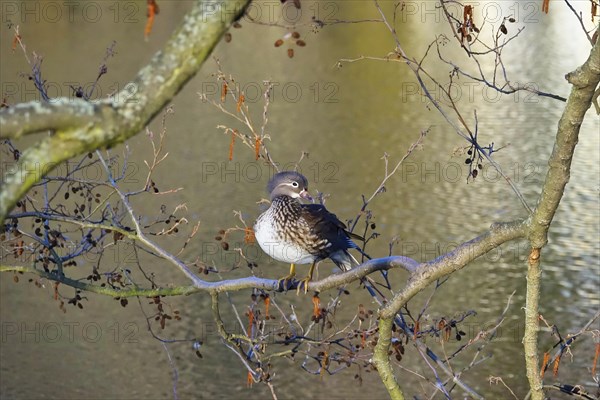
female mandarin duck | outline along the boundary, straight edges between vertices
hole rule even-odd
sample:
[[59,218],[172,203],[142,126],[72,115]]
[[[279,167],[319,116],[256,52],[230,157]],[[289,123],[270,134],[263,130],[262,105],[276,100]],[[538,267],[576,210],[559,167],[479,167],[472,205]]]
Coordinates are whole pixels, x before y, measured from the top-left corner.
[[308,183],[306,178],[298,172],[292,171],[284,171],[274,175],[267,185],[267,190],[270,194],[271,204],[269,208],[259,216],[254,226],[255,236],[260,246],[270,257],[283,262],[291,263],[290,274],[280,279],[285,285],[295,277],[295,264],[312,264],[306,277],[300,281],[306,292],[308,283],[312,278],[315,266],[321,261],[329,257],[341,270],[346,271],[359,264],[357,260],[349,253],[347,249],[354,248],[362,252],[352,239],[364,240],[363,238],[348,231],[346,226],[333,214],[328,211],[323,205],[313,204],[301,204],[299,198],[312,200],[308,190]]

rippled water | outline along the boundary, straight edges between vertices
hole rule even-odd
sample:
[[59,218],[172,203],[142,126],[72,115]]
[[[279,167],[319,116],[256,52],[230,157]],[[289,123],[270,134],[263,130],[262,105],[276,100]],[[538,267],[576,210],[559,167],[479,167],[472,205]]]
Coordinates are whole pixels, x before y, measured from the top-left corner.
[[[221,43],[214,52],[226,70],[251,91],[268,78],[276,83],[269,119],[271,154],[282,164],[296,162],[303,150],[311,153],[302,166],[314,190],[332,194],[326,205],[343,220],[353,218],[361,205],[361,195],[372,193],[382,176],[384,151],[394,164],[424,129],[430,129],[422,149],[414,153],[386,186],[388,190],[371,204],[380,237],[368,249],[372,256],[387,255],[389,242],[396,235],[401,240],[395,251],[425,261],[486,230],[492,222],[523,218],[526,214],[515,195],[490,167],[475,182],[467,184],[464,156],[452,156],[456,147],[466,145],[420,97],[407,94],[414,89],[414,78],[397,62],[362,61],[334,68],[338,59],[368,55],[385,56],[394,45],[385,27],[373,23],[329,26],[315,34],[308,28],[299,29],[308,44],[289,60],[284,49],[272,46],[286,31],[243,23],[242,29],[232,29],[232,43]],[[63,315],[51,299],[51,288],[38,289],[4,275],[1,284],[2,341],[0,350],[1,396],[13,398],[160,398],[172,396],[172,370],[163,347],[147,333],[145,321],[134,299],[125,310],[112,300],[90,295],[83,312],[73,309]],[[240,210],[249,222],[257,216],[269,169],[252,162],[251,154],[238,146],[232,163],[226,164],[229,142],[215,127],[231,121],[197,98],[198,91],[214,90],[215,64],[210,60],[173,102],[175,113],[169,120],[167,148],[171,155],[154,179],[164,187],[185,187],[176,196],[135,204],[141,213],[152,215],[164,204],[186,203],[191,217],[202,221],[199,235],[187,248],[189,260],[212,248],[217,230],[238,223],[231,211]],[[590,111],[582,129],[573,165],[572,176],[550,232],[549,244],[543,251],[543,288],[541,314],[565,334],[578,331],[600,306],[599,122]],[[464,377],[467,383],[492,398],[504,397],[507,391],[487,383],[488,375],[501,376],[522,398],[527,388],[521,346],[527,248],[526,242],[509,243],[453,275],[438,291],[428,312],[431,318],[471,310],[478,311],[463,327],[470,335],[495,322],[513,291],[517,292],[498,339],[485,349],[494,357]],[[44,75],[65,87],[67,81],[93,80],[106,46],[115,38],[118,55],[109,61],[109,74],[101,86],[105,91],[128,80],[162,44],[190,3],[164,2],[150,42],[141,40],[145,16],[140,10],[137,23],[111,23],[109,4],[101,3],[107,17],[92,25],[79,19],[72,23],[21,23],[21,32],[29,47],[45,55]],[[462,78],[456,89],[462,92],[460,104],[468,121],[473,122],[473,111],[477,109],[480,141],[509,146],[495,157],[533,207],[544,178],[562,103],[521,94],[498,99]],[[270,397],[267,387],[245,388],[246,373],[236,356],[221,345],[212,326],[208,298],[202,295],[168,301],[183,314],[183,321],[166,328],[164,338],[204,338],[203,359],[196,358],[188,343],[169,346],[178,370],[178,393],[183,397]],[[527,28],[503,53],[513,81],[538,83],[540,88],[566,96],[570,88],[562,77],[586,59],[589,51],[571,14],[555,5],[548,16],[508,1],[499,6],[519,12],[523,22],[508,26]],[[373,399],[387,396],[375,373],[363,372],[362,388],[354,378],[354,369],[333,377],[304,374],[297,363],[277,359],[274,382],[279,398],[298,397],[359,398],[366,389]],[[419,57],[443,25],[437,25],[433,14],[425,14],[423,24],[411,17],[397,29],[408,53]],[[559,378],[565,382],[593,384],[588,370],[594,345],[589,338],[577,343],[573,364],[561,366]],[[333,3],[339,19],[378,18],[370,2],[303,3],[303,10],[332,11],[318,7]],[[21,55],[11,53],[6,39],[2,44],[2,82],[29,85],[17,74],[27,70]],[[275,295],[276,301],[287,313],[292,305],[306,318],[312,306],[309,296]],[[354,315],[358,303],[371,304],[366,294],[355,288],[337,317],[340,324]],[[142,168],[151,151],[146,138],[140,135],[129,142],[135,164]],[[421,381],[412,374],[401,370],[398,376],[408,394],[421,394]],[[260,275],[282,276],[287,266],[261,258]],[[405,367],[429,374],[420,357],[414,352],[402,362]],[[182,278],[157,264],[147,266],[168,280]],[[231,297],[243,314],[250,293],[236,293]],[[547,331],[541,333],[541,350],[549,350],[555,342]],[[257,121],[262,111],[261,98],[248,96]],[[407,277],[402,271],[392,274],[392,282],[399,288]],[[416,311],[430,294],[429,290],[413,302]],[[437,77],[448,77],[448,67],[431,70]],[[246,276],[249,270],[235,270],[226,277]],[[57,341],[48,340],[56,326],[61,334]],[[219,252],[217,262],[227,264],[231,259]],[[459,57],[461,53],[448,47],[448,56]],[[114,254],[115,262],[124,262],[122,254]],[[329,265],[321,267],[320,274],[329,274]],[[143,168],[133,178],[144,179]],[[3,25],[3,38],[12,36]],[[574,33],[565,39],[565,28]],[[73,325],[72,339],[66,334]]]

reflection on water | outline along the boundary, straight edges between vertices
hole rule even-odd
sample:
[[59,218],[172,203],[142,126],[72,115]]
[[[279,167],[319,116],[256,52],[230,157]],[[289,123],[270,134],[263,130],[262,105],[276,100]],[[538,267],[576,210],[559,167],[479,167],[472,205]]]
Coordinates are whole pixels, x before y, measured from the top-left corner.
[[[335,68],[336,60],[367,55],[385,56],[394,45],[383,25],[369,23],[333,26],[315,33],[303,27],[301,33],[307,43],[292,60],[272,45],[283,31],[244,22],[229,44],[221,43],[214,52],[228,72],[249,89],[263,86],[265,78],[276,83],[269,118],[272,155],[282,164],[297,162],[303,150],[311,154],[300,166],[311,181],[311,189],[331,194],[327,204],[342,220],[354,218],[361,204],[361,195],[373,192],[385,168],[381,157],[386,152],[394,164],[425,128],[430,130],[422,150],[414,153],[387,185],[387,191],[371,205],[380,236],[368,251],[373,255],[387,255],[389,241],[398,236],[397,252],[421,260],[431,259],[486,229],[492,222],[525,217],[524,209],[503,180],[487,167],[476,181],[467,184],[464,157],[453,155],[456,148],[465,144],[423,99],[413,93],[414,79],[400,63],[363,61]],[[91,296],[84,313],[73,309],[63,315],[50,299],[50,288],[41,290],[25,284],[14,285],[5,275],[1,283],[3,336],[1,351],[2,397],[172,398],[172,369],[162,346],[150,337],[135,300],[125,310],[112,300]],[[270,170],[238,146],[232,163],[226,163],[229,142],[214,126],[233,122],[199,100],[196,92],[213,88],[215,64],[210,61],[173,102],[175,114],[169,121],[168,160],[154,178],[166,186],[186,188],[169,200],[174,205],[185,201],[191,217],[203,221],[197,239],[188,245],[189,259],[211,248],[216,231],[236,223],[232,210],[240,210],[249,222],[257,216]],[[590,113],[583,127],[573,167],[572,176],[543,253],[543,285],[542,314],[565,334],[579,329],[599,307],[599,150],[598,119]],[[514,290],[513,304],[497,341],[485,349],[494,357],[464,377],[469,384],[492,397],[505,396],[503,389],[488,385],[487,376],[500,376],[521,396],[526,389],[521,346],[527,243],[509,243],[458,273],[440,288],[429,311],[430,318],[471,310],[477,311],[464,328],[470,336],[494,323]],[[96,23],[21,24],[30,49],[44,50],[44,76],[62,83],[93,76],[106,45],[116,38],[118,55],[109,62],[111,84],[126,82],[163,42],[191,3],[164,3],[150,43],[141,41],[144,18],[130,24],[101,21]],[[476,108],[481,141],[509,146],[495,156],[532,206],[540,191],[562,103],[521,94],[498,98],[463,79],[458,84],[465,118],[472,123]],[[244,388],[246,374],[235,355],[224,349],[215,335],[206,296],[169,300],[172,307],[182,311],[183,321],[166,329],[164,338],[203,338],[203,359],[197,359],[189,343],[169,346],[178,369],[177,391],[182,397],[212,397],[270,396],[266,387]],[[505,49],[505,60],[513,80],[537,83],[539,87],[566,96],[569,88],[562,77],[587,57],[588,48],[573,24],[574,38],[564,46],[561,32],[575,20],[556,6],[549,15],[533,14],[521,36]],[[355,369],[334,377],[316,377],[303,372],[287,360],[276,360],[275,384],[280,398],[294,397],[299,392],[308,397],[357,398],[365,387],[373,399],[387,396],[375,373],[362,373],[363,389],[354,381]],[[398,27],[407,52],[419,57],[440,27],[425,14],[419,18],[409,18]],[[26,70],[21,56],[10,53],[4,40],[2,82],[25,82],[17,74]],[[369,2],[334,3],[340,19],[379,17]],[[309,298],[289,293],[274,296],[286,313],[292,306],[308,315],[312,306]],[[593,344],[583,340],[574,364],[559,372],[566,383],[592,361],[580,355]],[[147,139],[141,135],[128,142],[143,179],[143,161],[150,153]],[[353,297],[348,299],[339,321],[352,317],[359,303],[371,304],[366,294],[352,287]],[[287,266],[261,258],[259,273],[269,277],[282,275]],[[400,381],[410,394],[419,393],[418,378],[403,370]],[[404,367],[428,374],[422,360],[415,354],[402,360]],[[167,198],[135,205],[142,214],[153,215]],[[262,117],[261,95],[248,97],[257,122]],[[242,310],[249,293],[234,293],[231,300]],[[545,330],[541,336],[543,350],[550,349],[554,341]],[[176,273],[156,269],[166,280],[181,279]],[[406,274],[397,271],[392,280],[399,286],[406,280]],[[55,341],[47,340],[57,325],[61,334]],[[448,76],[448,67],[431,71],[440,77]],[[249,270],[236,270],[227,277],[246,276]],[[417,310],[430,291],[412,302]],[[230,260],[218,252],[216,263]],[[332,270],[329,264],[321,268],[321,275]],[[448,55],[461,56],[449,46]],[[4,335],[9,327],[20,333]],[[302,2],[307,11],[315,4]]]

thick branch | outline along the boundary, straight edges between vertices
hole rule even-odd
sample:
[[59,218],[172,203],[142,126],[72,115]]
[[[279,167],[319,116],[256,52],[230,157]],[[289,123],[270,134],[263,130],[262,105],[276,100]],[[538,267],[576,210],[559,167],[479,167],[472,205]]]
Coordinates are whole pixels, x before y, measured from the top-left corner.
[[[53,273],[31,267],[0,265],[0,272],[23,272],[32,273],[44,278],[83,290],[115,297],[146,296],[154,296],[154,290],[163,291],[157,294],[168,296],[186,294],[203,291],[215,293],[255,288],[270,291],[277,291],[280,286],[280,281],[276,279],[268,279],[252,277],[212,282],[206,281],[199,278],[193,279],[191,285],[174,288],[154,289],[145,289],[137,288],[133,289],[113,290],[95,285],[86,283]],[[322,280],[309,283],[309,290],[322,291],[334,288],[356,281],[376,271],[401,267],[412,272],[418,263],[407,257],[397,256],[371,260],[347,272],[332,275]]]
[[[73,124],[78,118],[67,119],[60,116],[51,119],[47,114],[33,113],[28,115],[4,109],[0,113],[3,128],[8,127],[3,135],[16,136],[37,130],[55,129],[56,133],[24,151],[14,168],[10,168],[4,175],[4,184],[0,192],[0,225],[19,199],[41,178],[60,163],[78,155],[122,142],[139,132],[183,87],[198,71],[231,23],[241,16],[245,7],[251,0],[224,0],[218,3],[206,0],[198,0],[191,11],[186,15],[182,24],[160,52],[156,54],[148,65],[141,70],[135,80],[111,99],[100,102],[93,107],[93,117],[86,107],[78,125]],[[53,106],[28,104],[17,108],[21,110],[32,109],[51,110]],[[15,127],[20,122],[29,122],[29,126]],[[8,122],[11,114],[18,122]],[[78,106],[80,102],[72,102]],[[44,126],[43,120],[49,125]]]
[[358,280],[376,271],[389,270],[395,268],[402,268],[412,274],[417,270],[419,263],[411,258],[403,256],[393,256],[382,258],[369,260],[358,267],[353,268],[347,272],[331,275],[321,280],[309,283],[308,290],[315,291],[322,291],[347,284]]
[[549,160],[549,168],[537,206],[529,221],[529,237],[532,248],[528,261],[527,285],[525,319],[525,327],[523,343],[524,347],[527,375],[531,390],[531,395],[534,400],[540,400],[544,398],[543,385],[539,373],[538,340],[539,322],[538,317],[540,290],[540,278],[541,274],[540,261],[541,248],[547,243],[548,231],[570,177],[570,169],[581,126],[586,113],[591,107],[595,91],[600,81],[600,41],[597,42],[592,49],[589,57],[583,65],[573,72],[567,74],[566,78],[573,86],[565,108],[559,122],[553,150]]
[[525,237],[527,227],[522,220],[506,223],[498,223],[491,226],[490,230],[474,239],[459,246],[453,251],[441,256],[434,260],[421,264],[402,290],[387,305],[380,309],[379,334],[379,339],[375,347],[373,361],[383,382],[392,398],[403,399],[403,394],[394,376],[389,360],[389,352],[392,332],[391,328],[398,312],[409,300],[431,283],[460,269],[482,255],[508,241]]
[[525,327],[523,339],[523,344],[525,355],[525,361],[526,371],[532,395],[534,399],[543,399],[544,395],[542,387],[542,381],[539,372],[538,341],[539,321],[538,316],[541,283],[540,248],[532,248],[528,258],[527,287],[525,313]]
[[49,102],[33,102],[18,104],[9,108],[5,108],[0,111],[0,138],[7,138],[16,139],[25,134],[38,132],[48,130],[66,130],[84,126],[91,123],[98,123],[100,115],[99,108],[93,104],[80,99],[57,98]]
[[404,400],[404,395],[395,377],[394,372],[389,359],[388,350],[390,348],[393,322],[393,319],[387,318],[383,318],[379,320],[379,339],[377,344],[374,349],[373,358],[373,362],[378,372],[385,387],[393,400]]
[[535,210],[531,217],[530,240],[533,248],[540,248],[546,244],[548,230],[564,192],[565,186],[569,180],[571,164],[583,120],[592,103],[592,99],[600,81],[600,39],[592,49],[589,57],[583,65],[567,75],[566,78],[573,86],[559,123],[553,150],[548,162],[549,166],[542,192]]
[[508,241],[524,237],[526,233],[526,226],[521,220],[511,222],[493,224],[487,232],[473,239],[462,244],[452,251],[433,260],[422,264],[418,267],[417,272],[413,274],[405,287],[384,307],[380,311],[380,318],[394,318],[401,308],[414,296],[433,282],[462,268],[477,258]]

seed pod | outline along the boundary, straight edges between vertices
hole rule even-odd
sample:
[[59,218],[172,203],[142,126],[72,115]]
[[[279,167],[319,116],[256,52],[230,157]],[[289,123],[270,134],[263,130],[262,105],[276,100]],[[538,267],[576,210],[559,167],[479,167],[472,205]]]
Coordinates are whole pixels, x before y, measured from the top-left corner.
[[287,53],[289,58],[293,58],[294,54],[294,50],[291,48],[290,47],[287,51]]
[[275,43],[274,45],[275,47],[279,47],[285,42],[282,39],[278,39]]

